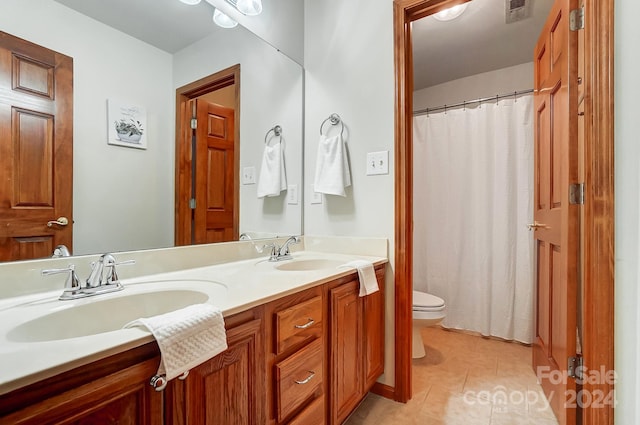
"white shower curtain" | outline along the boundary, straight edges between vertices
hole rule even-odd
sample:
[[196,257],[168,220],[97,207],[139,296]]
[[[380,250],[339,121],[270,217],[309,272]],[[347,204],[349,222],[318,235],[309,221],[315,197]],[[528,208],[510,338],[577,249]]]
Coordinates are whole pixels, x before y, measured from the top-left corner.
[[533,118],[532,95],[515,98],[474,107],[414,117],[414,289],[434,294],[444,299],[447,307],[447,315],[443,325],[452,328],[469,330],[506,339],[530,343],[533,337],[533,297],[534,293],[532,237],[525,224],[532,222],[533,186]]

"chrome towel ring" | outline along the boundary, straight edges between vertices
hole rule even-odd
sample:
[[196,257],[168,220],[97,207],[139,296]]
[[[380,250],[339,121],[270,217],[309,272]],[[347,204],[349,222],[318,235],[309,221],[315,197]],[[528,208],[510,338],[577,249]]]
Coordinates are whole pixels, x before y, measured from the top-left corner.
[[274,133],[274,137],[280,137],[280,144],[282,141],[282,129],[280,125],[277,125],[270,129],[269,129],[265,135],[265,145],[268,145],[268,137],[271,132],[273,132]]
[[344,124],[341,119],[339,115],[333,112],[330,116],[323,121],[320,127],[320,132],[321,136],[323,133],[322,131],[325,124],[328,120],[332,125],[336,126],[338,123],[341,125],[341,130],[340,134],[343,135],[344,128]]

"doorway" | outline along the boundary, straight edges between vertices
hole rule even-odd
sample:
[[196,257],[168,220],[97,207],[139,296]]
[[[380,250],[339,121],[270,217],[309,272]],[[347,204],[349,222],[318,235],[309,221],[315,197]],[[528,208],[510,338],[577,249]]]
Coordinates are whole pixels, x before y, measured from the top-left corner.
[[[583,277],[582,314],[584,333],[582,344],[585,365],[591,369],[613,370],[613,180],[613,109],[611,99],[613,95],[613,83],[610,77],[613,65],[612,40],[607,35],[613,33],[613,1],[599,2],[585,1],[586,19],[583,39],[585,70],[583,81],[585,97],[584,150],[581,160],[586,193],[593,196],[585,196],[583,208],[581,267],[579,271]],[[394,0],[394,13],[396,88],[396,176],[395,207],[396,211],[395,240],[395,309],[396,319],[395,384],[393,395],[396,400],[406,402],[411,398],[411,357],[413,221],[413,181],[412,118],[413,72],[411,48],[411,22],[463,2],[459,0]],[[593,406],[583,406],[583,422],[590,424],[613,423],[613,406]],[[594,394],[596,390],[609,394],[613,388],[612,382],[584,382],[583,390]]]
[[240,65],[236,65],[177,89],[176,112],[176,217],[175,242],[177,246],[238,240],[239,216],[239,151],[240,137],[239,130],[240,116]]

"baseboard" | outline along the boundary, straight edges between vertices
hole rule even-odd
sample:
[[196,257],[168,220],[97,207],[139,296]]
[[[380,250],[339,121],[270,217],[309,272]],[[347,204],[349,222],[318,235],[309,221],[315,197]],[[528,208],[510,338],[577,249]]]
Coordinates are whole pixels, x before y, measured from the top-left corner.
[[383,397],[391,400],[395,400],[395,388],[381,383],[380,382],[376,382],[372,387],[370,391],[375,394],[379,395]]

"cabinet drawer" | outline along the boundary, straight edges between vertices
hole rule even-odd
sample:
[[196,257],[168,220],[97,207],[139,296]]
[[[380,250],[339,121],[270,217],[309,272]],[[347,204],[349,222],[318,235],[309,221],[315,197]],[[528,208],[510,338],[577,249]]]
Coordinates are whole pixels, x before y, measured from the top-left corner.
[[315,341],[279,363],[275,365],[276,372],[277,414],[279,423],[288,416],[314,394],[322,385],[324,372],[323,371],[323,347],[322,338]]
[[322,329],[322,297],[318,296],[306,301],[285,310],[276,313],[276,354],[280,354],[287,349],[313,336],[320,336]]
[[320,396],[322,397],[317,398],[289,422],[288,425],[325,425],[325,409],[324,396]]

